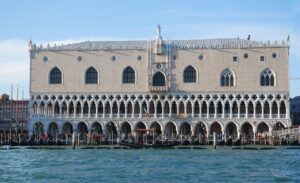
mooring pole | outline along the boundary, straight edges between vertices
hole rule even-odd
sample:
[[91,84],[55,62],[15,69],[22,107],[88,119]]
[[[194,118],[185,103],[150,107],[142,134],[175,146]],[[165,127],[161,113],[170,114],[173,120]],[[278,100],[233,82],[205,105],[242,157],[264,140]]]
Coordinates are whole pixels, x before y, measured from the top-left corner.
[[213,132],[213,144],[215,150],[216,148],[216,132]]
[[76,134],[75,136],[75,131],[73,131],[72,138],[72,148],[75,149],[75,138]]

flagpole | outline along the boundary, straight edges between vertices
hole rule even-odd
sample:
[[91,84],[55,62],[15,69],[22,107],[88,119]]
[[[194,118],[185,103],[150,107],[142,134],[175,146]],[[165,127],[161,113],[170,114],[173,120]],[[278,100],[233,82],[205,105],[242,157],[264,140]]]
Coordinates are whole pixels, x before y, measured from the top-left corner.
[[13,83],[11,86],[11,93],[10,108],[10,121],[9,136],[9,143],[11,143],[12,137],[12,132],[11,134],[12,130],[12,109],[13,95]]

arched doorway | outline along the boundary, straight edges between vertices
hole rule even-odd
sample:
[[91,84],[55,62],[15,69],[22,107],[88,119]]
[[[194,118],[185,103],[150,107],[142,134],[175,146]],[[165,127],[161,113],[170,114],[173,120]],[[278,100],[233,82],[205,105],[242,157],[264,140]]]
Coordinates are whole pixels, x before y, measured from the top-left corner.
[[77,134],[79,139],[79,143],[82,144],[86,144],[88,140],[88,135],[87,137],[88,130],[87,126],[84,122],[80,122],[77,127]]
[[143,122],[138,122],[135,126],[135,143],[140,144],[142,144],[147,143],[147,139],[146,126]]
[[222,129],[221,125],[217,122],[213,122],[210,127],[210,133],[209,140],[213,141],[211,140],[213,140],[213,135],[215,131],[216,134],[216,140],[219,141],[223,140],[222,133]]
[[172,122],[168,122],[165,126],[164,133],[165,131],[164,135],[165,133],[165,140],[164,138],[161,140],[166,141],[164,140],[169,141],[171,141],[172,142],[178,140],[177,138],[176,127],[174,123]]
[[153,143],[160,143],[161,141],[161,135],[162,133],[160,124],[157,122],[153,122],[150,127],[150,130],[152,130],[150,134],[150,136],[148,140],[149,141]]
[[106,128],[106,138],[105,140],[106,144],[111,143],[109,144],[113,144],[117,143],[117,136],[118,138],[117,131],[117,127],[115,123],[111,121],[112,122],[107,123]]
[[123,122],[121,126],[121,142],[127,142],[131,143],[133,140],[131,132],[131,125],[127,122]]
[[58,126],[55,122],[51,122],[48,127],[48,128],[47,132],[49,141],[52,142],[56,141],[57,143],[59,132]]
[[34,137],[35,141],[36,141],[40,142],[44,140],[43,138],[44,136],[44,126],[42,122],[36,122],[34,125],[34,130],[33,128],[34,132]]
[[265,122],[261,122],[257,127],[257,132],[258,140],[261,144],[262,143],[266,144],[268,140],[269,134],[269,127]]
[[179,132],[181,139],[181,143],[189,144],[191,135],[191,125],[189,123],[185,122],[180,126],[180,128]]
[[227,140],[234,140],[239,139],[238,134],[237,127],[233,122],[229,122],[226,127],[226,133],[225,131],[226,139]]
[[71,123],[70,122],[66,122],[63,126],[62,135],[62,139],[66,141],[65,142],[66,144],[70,144],[71,142],[73,131],[73,127]]
[[247,122],[243,124],[241,128],[241,139],[243,144],[251,144],[251,143],[254,138],[253,128],[251,124]]
[[101,144],[101,141],[102,143],[104,139],[103,138],[103,130],[101,124],[99,122],[95,122],[91,127],[91,144]]
[[160,72],[158,72],[154,74],[153,79],[152,86],[164,86],[166,85],[166,81],[165,76]]
[[206,144],[207,142],[207,132],[206,125],[202,122],[200,122],[196,124],[195,129],[194,135],[195,137],[195,141],[197,141],[201,144]]

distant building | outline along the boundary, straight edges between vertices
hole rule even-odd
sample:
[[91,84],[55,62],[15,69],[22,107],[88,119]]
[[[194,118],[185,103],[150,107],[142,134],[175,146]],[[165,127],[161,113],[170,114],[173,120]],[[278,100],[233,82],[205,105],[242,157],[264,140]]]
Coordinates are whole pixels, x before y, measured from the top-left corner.
[[294,97],[293,99],[290,99],[290,107],[292,124],[295,125],[300,125],[300,96],[296,96],[298,97]]
[[100,134],[106,138],[115,139],[121,139],[130,133],[134,135],[139,129],[155,129],[158,134],[174,140],[174,136],[210,138],[214,132],[226,138],[236,139],[243,137],[255,138],[257,134],[271,135],[277,127],[287,127],[291,125],[290,117],[288,67],[290,38],[280,42],[261,42],[248,39],[235,38],[187,40],[163,40],[159,25],[156,40],[116,41],[88,41],[66,45],[38,46],[30,41],[29,45],[30,61],[30,122],[28,126],[30,133],[54,135],[60,134],[64,136],[74,132],[81,134]]
[[5,132],[9,132],[11,130],[15,132],[17,131],[20,132],[22,131],[25,132],[27,131],[28,122],[29,118],[29,101],[27,100],[11,100],[8,95],[4,94],[3,94],[0,99],[0,131],[1,133]]

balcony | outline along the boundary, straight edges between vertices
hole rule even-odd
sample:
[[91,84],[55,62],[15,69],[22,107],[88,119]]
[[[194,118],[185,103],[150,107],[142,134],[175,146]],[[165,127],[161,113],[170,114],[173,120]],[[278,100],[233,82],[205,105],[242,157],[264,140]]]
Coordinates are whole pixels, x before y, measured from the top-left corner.
[[163,92],[168,91],[168,87],[166,86],[150,86],[150,91],[153,92]]

